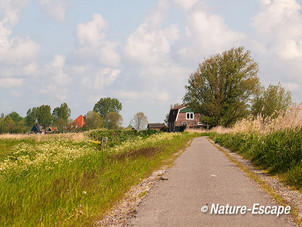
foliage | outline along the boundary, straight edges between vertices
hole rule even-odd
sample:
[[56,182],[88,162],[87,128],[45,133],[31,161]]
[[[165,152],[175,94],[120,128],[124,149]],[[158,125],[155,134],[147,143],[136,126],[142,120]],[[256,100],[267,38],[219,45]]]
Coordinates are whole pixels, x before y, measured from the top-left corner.
[[48,126],[52,123],[53,119],[52,115],[51,114],[51,107],[48,105],[42,105],[38,108],[38,112],[37,119],[39,124],[44,127]]
[[35,124],[37,123],[38,113],[38,111],[39,107],[32,107],[34,108],[30,108],[27,112],[25,119],[25,121],[27,125],[27,126],[31,127]]
[[221,125],[226,126],[231,126],[238,120],[248,115],[249,101],[252,95],[256,93],[259,87],[259,80],[257,75],[258,69],[257,63],[251,58],[250,51],[244,51],[243,47],[231,49],[220,54],[215,55],[205,60],[200,64],[198,69],[194,73],[190,75],[188,82],[189,84],[186,86],[187,92],[183,100],[192,107],[195,112],[200,112],[203,116],[201,121],[205,123],[209,123],[213,126]]
[[115,112],[109,112],[106,116],[104,120],[105,126],[106,128],[111,129],[116,129],[120,128],[123,122],[123,118],[122,117],[119,113]]
[[62,131],[64,127],[66,127],[68,124],[68,120],[71,115],[71,111],[67,104],[65,103],[64,103],[59,106],[61,107],[56,107],[53,111],[52,113],[53,119],[54,124],[57,126],[60,131]]
[[[7,115],[8,116],[2,115],[0,118],[0,133],[23,133],[27,131],[28,129],[28,127],[26,126],[24,121],[19,118],[14,118],[16,120],[14,121],[11,114]],[[14,117],[14,115],[12,116]]]
[[269,85],[266,90],[263,87],[261,93],[254,98],[252,102],[252,112],[253,116],[261,115],[265,120],[268,117],[275,118],[277,117],[279,112],[285,110],[292,104],[291,99],[291,93],[283,88],[280,83],[277,85]]
[[101,98],[95,105],[93,109],[93,111],[98,112],[103,119],[107,116],[107,114],[111,112],[115,112],[119,113],[122,109],[122,105],[119,101],[118,99],[114,98],[106,97],[108,98]]
[[[133,185],[137,184],[145,177],[167,160],[172,158],[174,153],[186,145],[189,140],[197,135],[190,134],[161,133],[135,140],[127,140],[119,145],[105,149],[100,152],[96,146],[85,139],[80,141],[66,140],[49,141],[45,140],[38,142],[29,138],[21,140],[0,140],[0,145],[4,143],[5,150],[11,147],[11,152],[6,157],[5,161],[0,161],[0,226],[75,226],[90,225],[114,204]],[[45,136],[42,138],[58,138]]]
[[136,113],[131,121],[131,125],[136,129],[139,130],[146,129],[148,123],[148,119],[143,112],[140,112]]
[[86,116],[85,119],[85,127],[88,129],[94,129],[101,128],[103,125],[103,121],[99,114],[97,112],[93,111],[89,111]]
[[[255,164],[265,169],[269,170],[270,173],[285,173],[285,175],[290,175],[292,179],[294,173],[300,176],[302,175],[301,169],[302,147],[302,129],[298,131],[289,130],[277,131],[269,134],[247,133],[228,133],[224,134],[212,133],[211,136],[215,141],[217,143],[228,148],[232,151],[242,153],[244,157],[248,158]],[[287,180],[289,183],[294,185],[298,188],[302,188],[302,182],[293,182],[293,180]]]
[[20,121],[24,120],[23,117],[21,117],[17,112],[13,112],[7,115],[7,116],[11,117],[12,120],[16,123],[20,122]]
[[92,139],[94,140],[101,141],[103,137],[107,137],[108,141],[106,145],[111,147],[115,145],[120,144],[128,140],[144,139],[147,138],[152,135],[160,133],[159,131],[155,130],[143,130],[139,131],[131,129],[127,129],[121,130],[123,129],[116,130],[112,130],[103,129],[99,130],[95,130],[88,132],[88,136]]

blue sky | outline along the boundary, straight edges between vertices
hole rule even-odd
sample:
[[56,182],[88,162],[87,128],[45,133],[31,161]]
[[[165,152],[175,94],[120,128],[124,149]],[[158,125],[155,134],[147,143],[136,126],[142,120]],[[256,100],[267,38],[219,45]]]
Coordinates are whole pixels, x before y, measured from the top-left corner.
[[29,108],[46,104],[50,105],[53,109],[65,101],[71,109],[73,119],[90,111],[98,100],[103,97],[117,97],[123,104],[122,115],[124,119],[124,126],[128,125],[134,114],[141,111],[145,113],[150,122],[163,122],[171,104],[181,103],[188,77],[205,58],[233,47],[243,46],[251,52],[260,69],[259,78],[264,85],[281,83],[292,92],[294,101],[301,103],[302,97],[302,0],[251,0],[247,1],[233,0],[224,1],[220,0],[133,0],[127,1],[107,0],[0,0],[0,113],[6,114],[15,111],[24,117]]

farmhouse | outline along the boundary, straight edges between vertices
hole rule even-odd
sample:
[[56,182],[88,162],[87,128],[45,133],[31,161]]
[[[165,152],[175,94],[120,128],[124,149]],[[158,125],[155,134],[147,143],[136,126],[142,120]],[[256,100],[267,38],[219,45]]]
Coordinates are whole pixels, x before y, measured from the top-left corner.
[[201,114],[197,113],[193,113],[195,112],[189,106],[183,105],[181,105],[177,107],[170,110],[168,121],[168,126],[169,132],[184,131],[187,127],[190,128],[196,128],[201,126],[200,120],[201,118]]
[[82,128],[85,124],[85,120],[83,115],[80,115],[79,117],[74,120],[71,124],[71,128]]
[[45,131],[42,126],[38,125],[40,124],[35,124],[31,130],[33,133],[38,134],[38,133],[43,134],[45,133]]
[[58,131],[57,127],[52,127],[50,126],[46,128],[46,133],[58,133]]

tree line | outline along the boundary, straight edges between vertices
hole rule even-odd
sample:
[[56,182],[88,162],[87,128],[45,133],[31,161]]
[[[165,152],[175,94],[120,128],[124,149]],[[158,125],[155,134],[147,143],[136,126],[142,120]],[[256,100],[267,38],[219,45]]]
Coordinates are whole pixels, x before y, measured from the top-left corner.
[[[90,111],[84,116],[85,124],[83,128],[72,129],[71,126],[72,121],[70,118],[71,114],[71,110],[67,104],[68,103],[63,103],[58,107],[54,108],[52,112],[50,105],[41,105],[41,106],[28,109],[25,117],[20,116],[17,112],[13,112],[7,115],[1,113],[0,122],[0,133],[25,133],[30,131],[35,124],[38,124],[44,128],[50,126],[57,127],[59,132],[70,131],[81,131],[99,128],[117,129],[122,127],[123,119],[119,113],[122,109],[122,103],[118,99],[107,97],[106,98],[102,98],[94,105],[93,110]],[[142,111],[135,114],[128,127],[138,129],[138,130],[145,129],[148,122],[147,118]]]
[[245,51],[243,47],[233,48],[220,54],[217,54],[206,59],[200,64],[196,71],[190,75],[186,87],[186,93],[183,99],[184,103],[191,106],[196,113],[201,113],[202,117],[201,119],[202,123],[209,124],[214,127],[219,126],[229,127],[233,125],[239,120],[250,116],[253,117],[261,116],[263,120],[276,117],[280,111],[285,110],[292,104],[291,93],[284,88],[279,82],[277,85],[270,85],[266,88],[261,84],[258,75],[259,70],[258,65],[251,56],[250,50]]

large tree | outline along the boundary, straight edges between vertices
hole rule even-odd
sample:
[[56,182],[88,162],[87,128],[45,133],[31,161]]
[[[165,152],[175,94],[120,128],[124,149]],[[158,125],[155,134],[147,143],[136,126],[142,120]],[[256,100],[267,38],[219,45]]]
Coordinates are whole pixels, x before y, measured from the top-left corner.
[[268,117],[272,117],[273,118],[277,116],[279,111],[285,110],[292,104],[291,95],[290,91],[287,91],[279,82],[278,85],[269,85],[266,89],[262,88],[260,93],[253,99],[252,104],[252,108],[251,108],[253,116],[261,115],[264,119]]
[[39,124],[44,127],[48,126],[52,123],[53,119],[52,115],[51,114],[51,107],[48,105],[42,105],[38,108],[38,112],[37,119]]
[[257,93],[260,85],[258,75],[258,64],[251,58],[250,51],[245,51],[243,47],[233,48],[220,54],[215,55],[203,61],[195,72],[190,75],[186,88],[187,92],[183,100],[192,107],[197,112],[201,113],[203,117],[200,121],[209,123],[213,126],[221,125],[224,126],[230,126],[240,119],[247,116],[249,113],[249,103],[252,95]]
[[120,128],[123,122],[123,118],[122,117],[119,113],[115,112],[109,112],[104,119],[105,124],[106,128],[111,129],[116,129]]
[[101,98],[95,105],[93,109],[93,111],[98,112],[103,119],[104,119],[109,112],[115,112],[119,113],[122,109],[122,105],[119,101],[118,99],[114,98],[106,97],[108,98]]
[[26,114],[25,121],[27,126],[31,127],[35,124],[37,123],[38,113],[39,107],[32,107],[34,108],[30,108],[27,112],[27,116]]
[[143,112],[140,112],[136,113],[131,121],[131,124],[135,129],[140,130],[145,129],[148,123],[148,119]]
[[71,111],[67,104],[65,103],[64,103],[59,106],[61,107],[57,107],[52,111],[53,120],[56,126],[61,130],[66,126],[67,126],[69,117],[71,116]]
[[101,117],[97,112],[93,111],[89,111],[86,116],[85,119],[85,127],[89,128],[87,129],[92,129],[101,128],[103,125],[103,121]]

